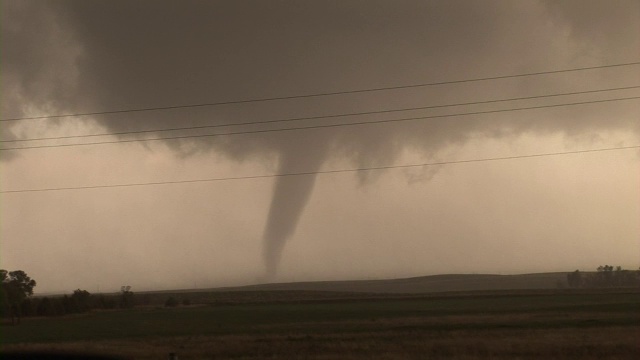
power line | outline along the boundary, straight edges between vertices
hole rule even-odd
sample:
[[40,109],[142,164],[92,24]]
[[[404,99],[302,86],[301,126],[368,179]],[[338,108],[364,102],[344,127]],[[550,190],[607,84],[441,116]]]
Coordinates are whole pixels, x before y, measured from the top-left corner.
[[434,105],[396,109],[391,109],[372,111],[303,117],[280,119],[273,120],[244,122],[232,124],[219,124],[195,126],[145,130],[105,133],[48,137],[20,139],[6,140],[1,142],[10,143],[29,141],[56,140],[94,137],[105,136],[114,136],[163,132],[189,130],[196,130],[235,126],[256,125],[307,120],[323,119],[352,116],[368,115],[388,113],[431,109],[461,106],[476,105],[503,102],[535,99],[564,96],[612,91],[627,90],[640,88],[640,85],[630,86],[613,88],[588,90],[562,93],[537,95],[532,96],[490,100],[438,105]]
[[367,171],[376,171],[392,169],[458,164],[507,160],[544,157],[609,151],[635,149],[640,148],[640,145],[592,149],[572,151],[533,154],[473,159],[457,160],[415,164],[395,165],[372,167],[362,167],[358,168],[302,172],[296,172],[275,174],[213,178],[182,180],[154,182],[132,183],[104,185],[81,186],[75,187],[66,187],[31,189],[13,190],[6,190],[0,191],[0,193],[16,193],[39,192],[64,191],[71,190],[84,190],[104,188],[112,188],[133,187],[165,185],[208,182],[242,180],[272,178],[291,176],[301,176],[323,174],[330,174],[354,172]]
[[297,99],[327,96],[394,90],[454,84],[513,78],[542,75],[562,73],[627,66],[638,65],[640,62],[630,62],[628,63],[623,63],[577,68],[565,69],[506,75],[436,82],[385,87],[328,92],[309,94],[259,98],[192,104],[157,107],[138,108],[78,113],[60,114],[26,117],[20,117],[0,119],[0,122],[11,121],[29,120],[84,116],[139,112],[156,111],[178,109],[227,105]]
[[465,116],[487,114],[549,108],[590,104],[640,99],[640,95],[635,97],[617,98],[558,104],[505,109],[439,115],[394,119],[355,122],[336,124],[324,124],[287,128],[244,131],[210,134],[191,135],[164,137],[145,139],[127,139],[82,143],[47,145],[24,146],[20,147],[4,148],[0,149],[0,151],[7,151],[33,149],[67,147],[97,145],[150,141],[173,140],[193,138],[240,135],[302,130],[306,130],[338,127],[400,122],[459,116]]

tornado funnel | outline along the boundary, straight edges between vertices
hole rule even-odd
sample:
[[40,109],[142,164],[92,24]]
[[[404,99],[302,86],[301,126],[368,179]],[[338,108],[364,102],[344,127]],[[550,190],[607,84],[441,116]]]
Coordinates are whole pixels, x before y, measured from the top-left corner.
[[317,175],[307,173],[317,171],[323,163],[325,152],[322,146],[315,146],[307,152],[303,151],[281,151],[279,166],[279,174],[291,174],[304,168],[305,175],[287,175],[278,177],[274,186],[274,190],[264,234],[264,246],[263,253],[267,280],[273,280],[276,276],[284,248],[287,242],[295,232],[298,223],[312,192]]

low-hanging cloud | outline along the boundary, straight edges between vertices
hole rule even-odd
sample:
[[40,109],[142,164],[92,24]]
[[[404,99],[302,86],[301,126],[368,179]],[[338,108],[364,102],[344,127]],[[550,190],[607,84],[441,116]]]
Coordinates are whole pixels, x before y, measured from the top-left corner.
[[[297,95],[539,71],[635,61],[640,36],[637,29],[638,2],[490,2],[446,1],[342,2],[331,5],[315,1],[270,2],[82,1],[4,1],[2,19],[2,118],[44,114],[101,111]],[[179,154],[214,150],[238,161],[256,157],[276,157],[278,173],[316,172],[330,159],[348,160],[358,167],[391,165],[404,151],[413,150],[429,158],[448,146],[458,146],[475,137],[506,137],[523,133],[581,135],[617,130],[640,134],[637,101],[603,105],[590,105],[549,110],[421,120],[397,123],[166,141]],[[49,122],[50,126],[69,121],[93,121],[112,133],[220,124],[228,124],[493,99],[634,85],[635,67],[509,80],[211,107],[62,119]],[[315,175],[277,177],[264,235],[267,275],[274,276],[286,240],[292,235],[314,186]],[[498,108],[494,105],[368,116],[368,120],[438,114],[471,112]],[[2,123],[4,141],[30,133],[25,122]],[[361,121],[362,117],[311,120],[300,124]],[[541,103],[502,104],[507,108]],[[3,160],[17,155],[3,150]],[[571,98],[567,102],[594,98]],[[256,129],[246,126],[232,129]]]

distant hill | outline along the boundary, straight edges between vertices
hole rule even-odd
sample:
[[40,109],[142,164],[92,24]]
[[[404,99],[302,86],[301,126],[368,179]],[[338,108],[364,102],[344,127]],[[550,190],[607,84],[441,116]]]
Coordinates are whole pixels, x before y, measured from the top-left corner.
[[[180,302],[187,299],[190,304],[230,304],[331,301],[374,299],[404,299],[417,297],[464,296],[492,296],[502,294],[546,294],[557,293],[558,289],[567,288],[563,290],[572,293],[593,291],[588,289],[569,289],[567,285],[567,272],[511,275],[479,274],[458,274],[438,275],[396,279],[374,280],[332,281],[276,283],[206,289],[189,289],[137,292],[136,297],[139,305],[154,306],[162,305],[170,297],[174,297]],[[620,291],[612,288],[606,291]]]
[[567,272],[556,272],[554,273],[543,273],[512,275],[478,274],[456,274],[425,276],[399,279],[377,280],[331,281],[280,283],[276,283],[211,289],[215,291],[323,291],[373,293],[396,294],[408,294],[450,292],[509,290],[555,289],[561,286],[567,286]]

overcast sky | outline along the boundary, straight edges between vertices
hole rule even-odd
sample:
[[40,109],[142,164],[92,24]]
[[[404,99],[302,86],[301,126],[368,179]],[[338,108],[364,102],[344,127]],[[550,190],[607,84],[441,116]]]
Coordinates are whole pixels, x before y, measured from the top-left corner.
[[[640,2],[632,1],[46,1],[6,0],[2,2],[1,76],[0,267],[24,270],[38,282],[37,292],[114,291],[127,284],[138,290],[225,286],[269,282],[394,278],[446,273],[522,273],[551,271],[592,270],[603,263],[636,269],[640,264],[640,151],[635,148],[535,157],[521,156],[640,146],[640,100],[640,74],[640,64],[448,84],[455,81],[640,62]],[[521,100],[370,114],[374,112],[611,89],[615,90]],[[50,116],[213,103],[218,105],[65,117]],[[387,170],[336,173],[332,170],[392,166]],[[516,159],[455,163],[462,160],[515,157]],[[97,134],[104,135],[46,140],[20,140]],[[307,175],[264,177],[256,176],[302,172]],[[89,187],[96,188],[16,192],[11,191]],[[183,183],[188,180],[227,178],[227,180]],[[426,163],[439,165],[406,168],[397,166]],[[58,146],[90,142],[110,142],[83,146]],[[526,110],[510,109],[583,103]],[[147,184],[142,186],[100,187],[119,184]]]

